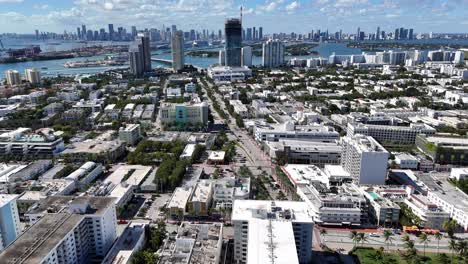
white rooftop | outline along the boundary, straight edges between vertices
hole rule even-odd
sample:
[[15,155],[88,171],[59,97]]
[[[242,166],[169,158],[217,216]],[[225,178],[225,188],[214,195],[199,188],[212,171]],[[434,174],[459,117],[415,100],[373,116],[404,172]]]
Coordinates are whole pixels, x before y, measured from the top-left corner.
[[[232,221],[245,221],[253,219],[267,219],[267,214],[272,212],[274,209],[275,214],[269,216],[274,216],[278,219],[295,222],[308,223],[312,223],[312,213],[309,208],[309,207],[305,202],[287,201],[277,201],[255,200],[235,200],[233,205],[232,216]],[[287,218],[285,213],[287,209],[290,214]],[[278,210],[279,207],[282,210]]]
[[6,194],[0,194],[0,208],[6,205],[12,201],[13,200],[18,198],[19,196],[20,195]]
[[191,187],[189,188],[177,187],[174,192],[168,205],[168,208],[179,208],[184,210],[192,192],[192,188]]
[[263,220],[259,219],[254,219],[249,222],[248,245],[248,250],[247,263],[264,263],[287,264],[298,264],[299,262],[296,252],[296,247],[292,224],[291,222]]
[[306,185],[311,182],[321,182],[328,185],[328,179],[324,172],[321,169],[314,165],[290,164],[287,165],[282,167],[283,170],[289,178],[294,185]]
[[114,171],[114,172],[105,179],[103,183],[105,184],[109,182],[110,182],[116,185],[122,182],[124,178],[128,173],[132,173],[128,178],[126,181],[129,184],[134,185],[136,186],[141,184],[143,180],[148,174],[151,170],[152,168],[151,166],[135,165],[123,165],[119,167]]

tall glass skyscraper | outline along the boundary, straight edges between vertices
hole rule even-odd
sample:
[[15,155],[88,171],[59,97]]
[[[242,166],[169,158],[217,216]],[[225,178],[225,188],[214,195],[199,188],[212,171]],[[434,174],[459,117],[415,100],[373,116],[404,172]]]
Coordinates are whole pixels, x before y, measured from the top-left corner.
[[174,71],[177,71],[183,69],[184,65],[184,41],[183,32],[181,31],[174,31],[172,37],[171,43],[172,53],[172,64]]
[[230,18],[225,21],[225,65],[228,66],[241,67],[241,53],[242,33],[242,29],[241,20],[236,18]]

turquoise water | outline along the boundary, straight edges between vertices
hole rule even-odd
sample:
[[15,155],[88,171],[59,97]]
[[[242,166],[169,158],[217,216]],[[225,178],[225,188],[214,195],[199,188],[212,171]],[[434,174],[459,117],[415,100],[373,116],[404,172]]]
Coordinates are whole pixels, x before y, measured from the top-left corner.
[[[67,75],[86,74],[98,73],[106,70],[120,67],[105,67],[73,68],[64,68],[64,63],[68,61],[93,60],[102,58],[103,54],[98,56],[45,61],[35,61],[7,64],[0,64],[0,78],[4,78],[5,71],[9,69],[17,70],[23,74],[26,68],[37,68],[41,70],[43,76],[55,76],[59,74]],[[57,50],[66,50],[92,45],[97,45],[128,44],[128,42],[101,42],[83,43],[68,41],[59,42],[57,41],[47,41],[47,42],[32,40],[9,40],[1,39],[6,48],[19,48],[31,45],[40,45],[44,51]],[[353,54],[360,54],[362,51],[358,48],[350,48],[342,43],[323,43],[312,50],[318,51],[320,57],[327,57],[333,53],[342,55]],[[468,45],[468,40],[431,39],[429,40],[412,40],[398,41],[402,43],[440,44],[443,45],[455,44]],[[218,62],[218,58],[211,58],[191,57],[185,56],[186,63],[199,67],[206,68]],[[156,53],[152,57],[164,59],[171,59],[171,53]],[[261,65],[261,57],[253,57],[252,61],[254,65]],[[152,62],[153,67],[167,67],[169,65],[157,62]],[[297,58],[310,58],[315,56],[297,56]],[[48,69],[40,69],[45,66]],[[389,42],[396,42],[394,41],[386,41]],[[285,58],[290,60],[290,57]]]
[[[99,67],[77,68],[66,68],[63,66],[66,61],[80,61],[88,59],[93,60],[103,58],[103,54],[99,56],[88,57],[43,61],[33,61],[17,63],[4,64],[0,64],[0,78],[4,78],[5,71],[10,69],[17,70],[21,73],[24,74],[25,69],[30,68],[37,68],[41,70],[43,76],[55,76],[59,74],[69,75],[98,73],[113,68],[120,68],[118,67]],[[327,57],[334,52],[337,54],[352,54],[361,53],[361,50],[356,48],[348,48],[345,44],[329,43],[323,43],[313,49],[319,52],[319,56]],[[213,64],[218,63],[218,58],[212,58],[192,57],[186,56],[184,61],[188,64],[191,64],[198,67],[206,68]],[[154,58],[171,59],[171,53],[158,53],[153,55]],[[254,56],[252,60],[253,65],[261,65],[261,57],[256,57]],[[168,67],[167,64],[156,62],[152,62],[152,67]],[[310,58],[315,56],[294,56],[297,58]],[[48,69],[40,69],[45,66]],[[74,43],[68,43],[70,45],[75,45]],[[119,66],[123,68],[127,66]],[[285,58],[290,60],[290,57]]]

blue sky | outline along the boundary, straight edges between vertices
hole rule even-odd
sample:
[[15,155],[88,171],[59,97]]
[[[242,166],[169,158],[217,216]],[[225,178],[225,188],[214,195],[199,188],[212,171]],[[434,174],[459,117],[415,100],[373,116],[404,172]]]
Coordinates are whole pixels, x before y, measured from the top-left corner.
[[468,0],[253,0],[249,1],[229,0],[47,0],[0,0],[0,32],[32,33],[34,30],[60,32],[73,30],[82,23],[92,29],[107,28],[107,23],[114,23],[115,27],[121,26],[128,27],[135,25],[139,28],[160,28],[163,24],[168,25],[175,24],[186,30],[191,28],[217,30],[222,28],[224,19],[231,16],[237,16],[240,5],[244,6],[244,26],[263,26],[265,32],[308,32],[313,29],[329,29],[331,33],[341,29],[345,32],[355,32],[358,26],[365,31],[374,31],[378,25],[384,30],[391,31],[398,27],[413,27],[416,32],[468,32]]

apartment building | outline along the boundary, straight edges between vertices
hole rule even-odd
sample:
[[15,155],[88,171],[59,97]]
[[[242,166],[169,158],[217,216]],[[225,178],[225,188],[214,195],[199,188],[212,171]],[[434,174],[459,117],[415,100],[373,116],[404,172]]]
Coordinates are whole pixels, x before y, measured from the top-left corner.
[[19,195],[4,194],[0,194],[0,252],[10,245],[20,234],[20,223],[17,205],[17,200]]
[[425,228],[436,229],[443,230],[443,223],[450,218],[450,214],[446,212],[441,208],[437,205],[429,200],[428,197],[418,194],[410,193],[407,198],[404,202],[418,218],[422,221],[421,225]]
[[238,264],[269,263],[289,263],[293,264],[298,263],[303,264],[311,262],[312,258],[313,217],[307,204],[303,202],[280,201],[238,200],[234,202],[232,213],[232,221],[234,228],[234,262]]
[[113,199],[105,197],[85,197],[56,196],[50,197],[35,205],[24,215],[29,218],[32,225],[7,248],[0,254],[0,258],[7,263],[14,260],[18,263],[32,264],[43,263],[53,264],[57,263],[89,263],[99,261],[103,259],[114,242],[117,236],[116,231],[117,225],[115,208]]
[[141,138],[140,125],[138,124],[127,124],[126,127],[121,127],[119,130],[119,139],[127,144],[132,146],[136,144],[140,139]]
[[389,156],[389,152],[379,144],[376,140],[371,137],[358,134],[358,135],[343,137],[340,141],[342,148],[341,165],[354,179],[355,183],[360,184],[374,184],[381,185],[385,184],[387,169],[387,164]]
[[356,186],[349,184],[344,184],[338,187],[333,191],[324,184],[319,182],[312,182],[311,184],[299,186],[297,189],[297,194],[310,208],[314,218],[314,222],[321,225],[342,226],[350,227],[351,226],[359,226],[368,219],[368,207],[367,202]]
[[206,125],[208,121],[208,106],[205,101],[201,103],[191,103],[179,104],[165,103],[161,105],[159,117],[162,124],[169,124],[173,123],[180,124],[190,124],[194,125],[198,124],[202,125]]
[[50,157],[55,156],[64,150],[64,142],[62,138],[53,134],[53,131],[49,130],[45,130],[35,133],[29,128],[18,128],[15,130],[0,132],[0,155],[28,156],[45,157]]
[[387,198],[379,193],[378,190],[371,187],[360,187],[359,189],[368,202],[369,206],[369,216],[373,222],[380,226],[397,226],[399,221],[400,206],[390,199]]

